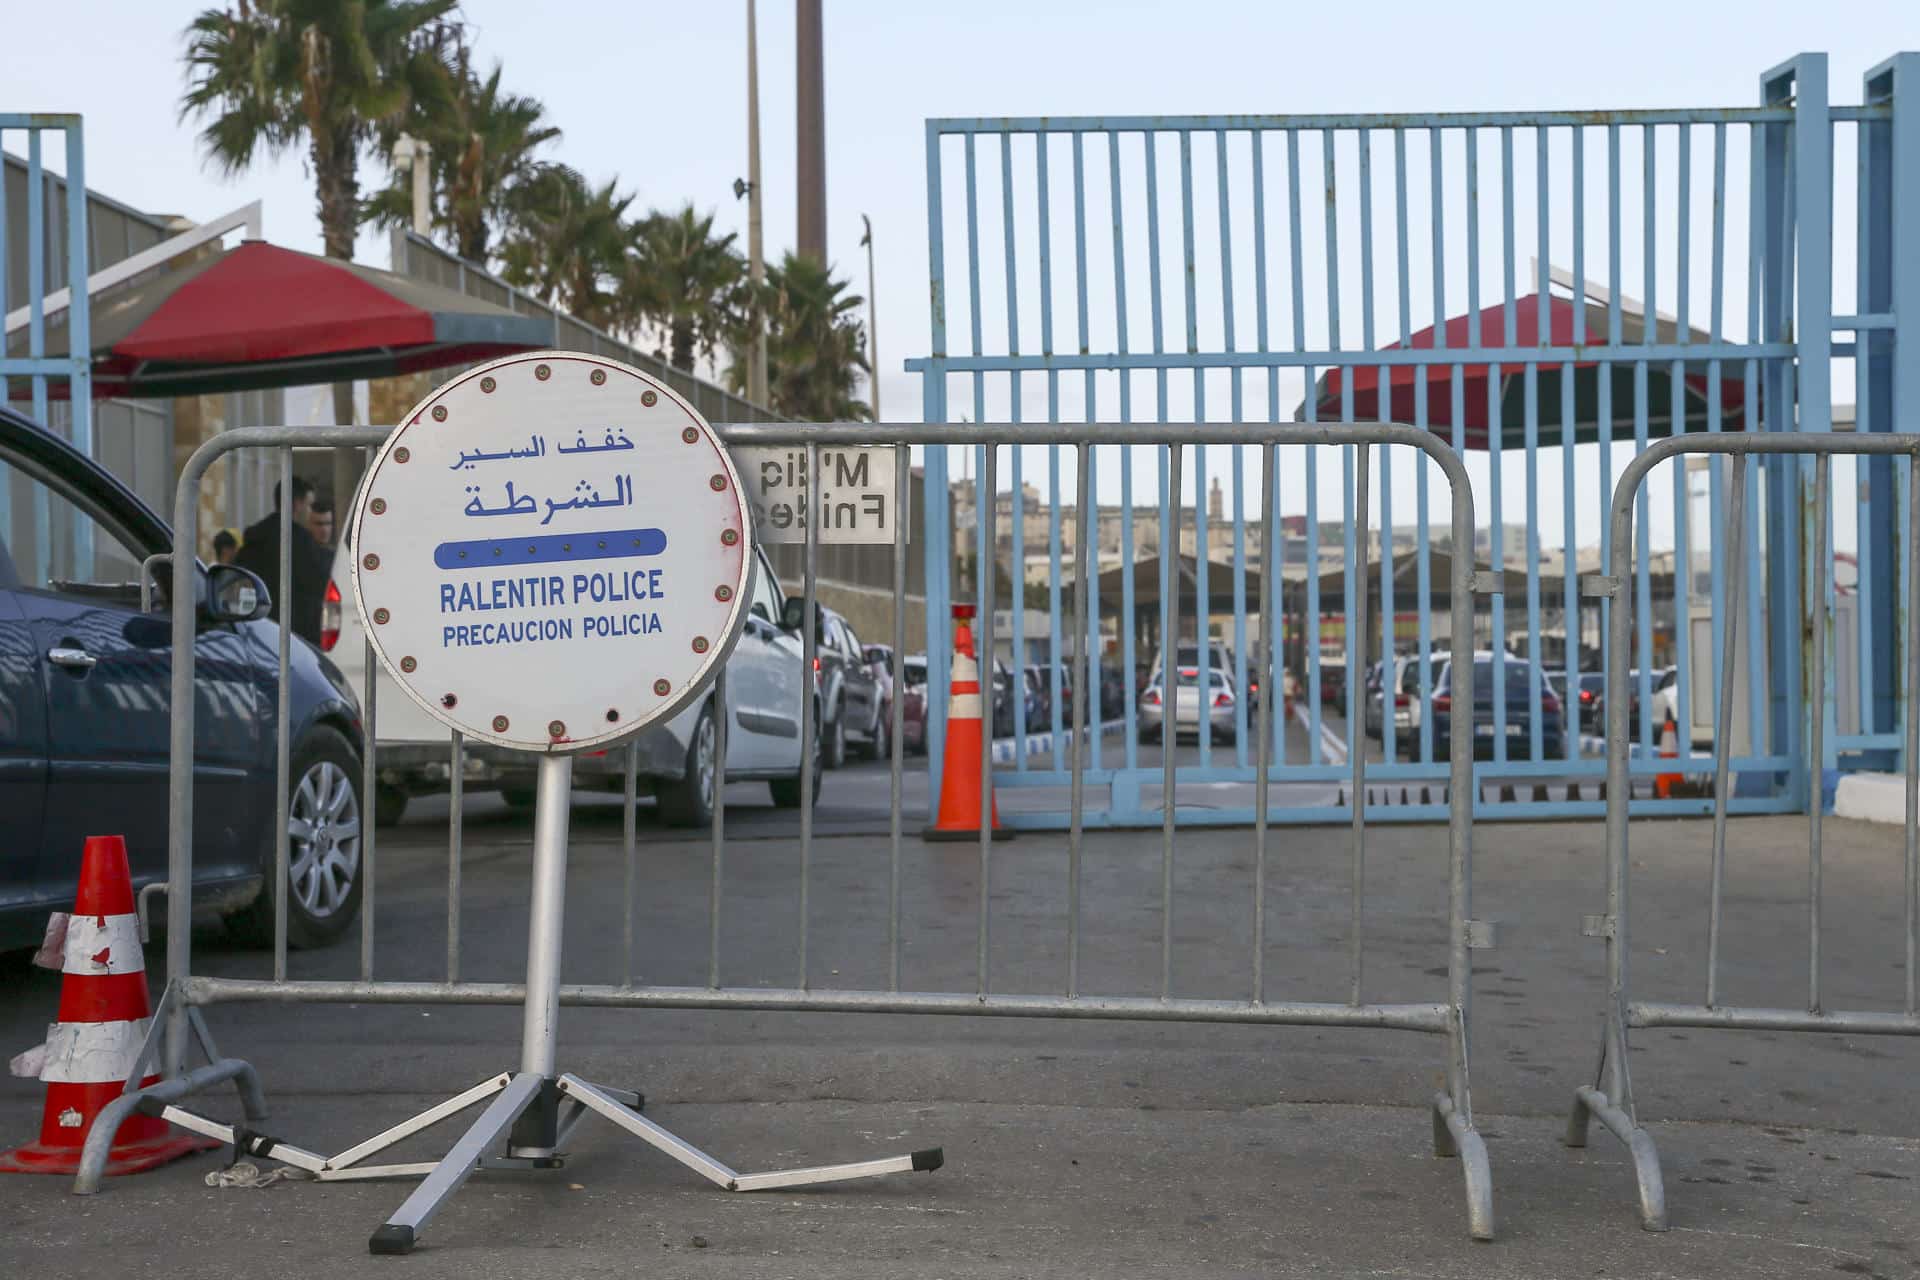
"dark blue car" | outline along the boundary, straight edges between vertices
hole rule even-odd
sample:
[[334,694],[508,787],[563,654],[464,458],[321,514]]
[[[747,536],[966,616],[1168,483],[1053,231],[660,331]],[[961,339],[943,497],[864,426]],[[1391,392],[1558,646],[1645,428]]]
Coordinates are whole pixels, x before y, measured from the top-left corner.
[[[136,886],[166,879],[171,635],[162,570],[152,613],[142,611],[139,581],[143,559],[172,547],[168,526],[107,471],[28,419],[0,407],[0,948],[37,944],[50,911],[72,908],[84,839],[95,834],[124,835]],[[200,571],[196,651],[196,905],[220,911],[236,931],[270,942],[276,787],[277,626],[266,620],[266,593],[258,579],[231,565]],[[361,893],[361,725],[357,701],[330,662],[296,638],[289,669],[292,742],[289,939],[294,946],[321,945],[343,931],[357,915]]]
[[[1565,755],[1565,719],[1562,703],[1542,674],[1538,706],[1532,701],[1532,662],[1510,653],[1502,660],[1489,651],[1474,652],[1471,702],[1476,758],[1493,756],[1496,741],[1504,737],[1508,759],[1526,758],[1531,753],[1532,727],[1536,713],[1540,721],[1542,756],[1549,759]],[[1432,689],[1433,739],[1436,758],[1450,754],[1452,715],[1467,713],[1465,673],[1458,658],[1449,658],[1441,667]],[[1504,722],[1495,721],[1495,667],[1505,666]]]

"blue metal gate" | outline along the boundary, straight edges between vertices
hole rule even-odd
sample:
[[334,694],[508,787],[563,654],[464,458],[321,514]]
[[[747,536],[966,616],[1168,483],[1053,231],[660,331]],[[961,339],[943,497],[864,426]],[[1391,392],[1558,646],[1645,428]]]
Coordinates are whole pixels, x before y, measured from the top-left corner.
[[[926,125],[933,354],[920,360],[926,421],[1404,421],[1439,432],[1472,462],[1490,590],[1475,636],[1517,675],[1492,679],[1493,716],[1475,800],[1482,816],[1601,815],[1602,743],[1580,730],[1581,671],[1597,671],[1608,603],[1581,580],[1630,572],[1639,680],[1635,776],[1649,784],[1636,812],[1705,813],[1709,798],[1653,798],[1652,774],[1706,772],[1711,758],[1690,729],[1718,703],[1723,475],[1717,463],[1669,466],[1641,499],[1635,565],[1599,564],[1601,518],[1618,472],[1654,438],[1687,431],[1832,430],[1836,359],[1855,380],[1854,430],[1914,430],[1920,383],[1920,256],[1897,233],[1920,212],[1920,92],[1915,55],[1898,55],[1867,75],[1863,106],[1829,105],[1825,54],[1803,54],[1761,76],[1761,106],[1745,108],[1409,115],[935,119]],[[1277,821],[1328,821],[1351,812],[1329,728],[1364,750],[1365,669],[1380,653],[1345,623],[1363,589],[1401,657],[1382,699],[1370,816],[1386,820],[1442,817],[1431,698],[1444,638],[1434,633],[1440,528],[1429,524],[1429,468],[1410,459],[1376,460],[1377,529],[1355,511],[1355,449],[1263,477],[1239,449],[1190,456],[1193,554],[1165,545],[1168,458],[1101,450],[1093,494],[1119,532],[1108,583],[1093,581],[1089,647],[1125,676],[1122,728],[1136,723],[1135,680],[1153,617],[1135,600],[1158,559],[1159,595],[1192,593],[1177,616],[1206,618],[1194,635],[1229,648],[1233,690],[1248,691],[1250,575],[1276,575],[1286,621],[1279,639],[1303,682],[1299,741],[1277,727],[1271,780],[1306,784],[1273,809]],[[1027,662],[1027,595],[1044,604],[1051,756],[1015,749],[996,786],[1013,790],[1067,785],[1061,662],[1076,648],[1062,628],[1068,538],[1107,536],[1098,516],[1080,531],[1055,449],[1011,449],[996,471],[1009,479],[1005,543],[987,548],[982,519],[952,535],[956,506],[982,501],[954,473],[970,460],[931,448],[926,455],[930,755],[937,800],[956,554],[970,557],[983,602],[1011,608],[1012,653]],[[1782,456],[1749,473],[1748,654],[1737,671],[1746,723],[1734,742],[1735,811],[1788,811],[1808,803],[1803,647],[1812,626],[1834,624],[1800,592],[1803,548],[1813,546],[1808,466]],[[1857,652],[1840,723],[1828,723],[1826,769],[1889,758],[1899,747],[1898,521],[1909,496],[1889,465],[1862,464],[1852,494]],[[1089,824],[1156,824],[1136,734],[1110,738],[1093,695],[1089,781],[1109,795]],[[1201,744],[1181,783],[1251,783],[1245,695],[1228,746]],[[1659,760],[1655,692],[1675,714],[1684,760]],[[1252,799],[1194,810],[1192,821],[1250,822]],[[1014,826],[1064,826],[1065,814],[1029,806],[1006,816]],[[1849,205],[1858,215],[1852,244],[1833,230]],[[1835,274],[1857,301],[1836,315]],[[1548,702],[1561,701],[1566,730],[1555,737]],[[1850,143],[1859,157],[1853,173],[1833,165]],[[1101,595],[1118,622],[1103,642]],[[1395,731],[1396,697],[1415,723]],[[1333,702],[1336,663],[1352,676]]]

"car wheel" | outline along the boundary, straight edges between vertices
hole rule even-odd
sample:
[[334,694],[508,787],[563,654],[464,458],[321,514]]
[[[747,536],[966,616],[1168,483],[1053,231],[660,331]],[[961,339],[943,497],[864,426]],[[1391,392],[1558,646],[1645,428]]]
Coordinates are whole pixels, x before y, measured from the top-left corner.
[[890,749],[891,709],[883,704],[876,720],[865,754],[869,760],[877,761],[890,759]]
[[[340,732],[324,726],[312,730],[293,750],[288,822],[289,862],[287,904],[287,940],[294,949],[314,948],[335,940],[357,917],[362,893],[361,856],[363,812],[360,759]],[[244,939],[264,946],[273,943],[273,882],[269,876],[251,904],[226,918],[230,928]]]
[[[769,788],[774,805],[783,808],[800,808],[802,793],[800,776],[797,772],[793,777],[769,780]],[[821,793],[823,769],[821,742],[821,731],[816,724],[813,752],[814,763],[813,768],[812,800],[817,805]]]
[[843,704],[839,711],[825,728],[823,755],[826,769],[839,769],[846,763],[847,747],[845,720],[845,709]]
[[392,827],[401,821],[410,802],[409,794],[397,786],[382,784],[376,786],[375,799],[375,820],[378,827]]
[[717,730],[712,706],[710,702],[701,712],[689,741],[682,779],[659,792],[658,803],[662,817],[671,825],[683,827],[706,827],[712,822],[716,784]]

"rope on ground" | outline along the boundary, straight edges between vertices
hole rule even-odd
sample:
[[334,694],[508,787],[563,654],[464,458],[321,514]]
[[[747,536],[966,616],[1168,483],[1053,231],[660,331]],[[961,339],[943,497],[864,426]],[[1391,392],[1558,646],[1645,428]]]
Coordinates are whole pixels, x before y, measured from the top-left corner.
[[294,1181],[313,1180],[315,1175],[308,1171],[289,1166],[281,1166],[265,1173],[254,1163],[241,1161],[227,1167],[210,1171],[205,1176],[205,1184],[211,1188],[263,1189],[279,1181]]

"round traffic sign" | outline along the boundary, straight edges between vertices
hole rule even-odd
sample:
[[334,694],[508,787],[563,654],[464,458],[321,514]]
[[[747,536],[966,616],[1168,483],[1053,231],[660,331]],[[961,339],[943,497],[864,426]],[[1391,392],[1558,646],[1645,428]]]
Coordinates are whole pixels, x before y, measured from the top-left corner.
[[551,351],[510,357],[474,369],[440,387],[414,408],[382,447],[360,492],[350,522],[355,604],[377,657],[403,691],[434,717],[474,739],[534,752],[561,753],[604,747],[670,717],[700,695],[730,651],[742,624],[751,571],[750,522],[732,462],[709,424],[670,387],[623,363],[578,353]]

